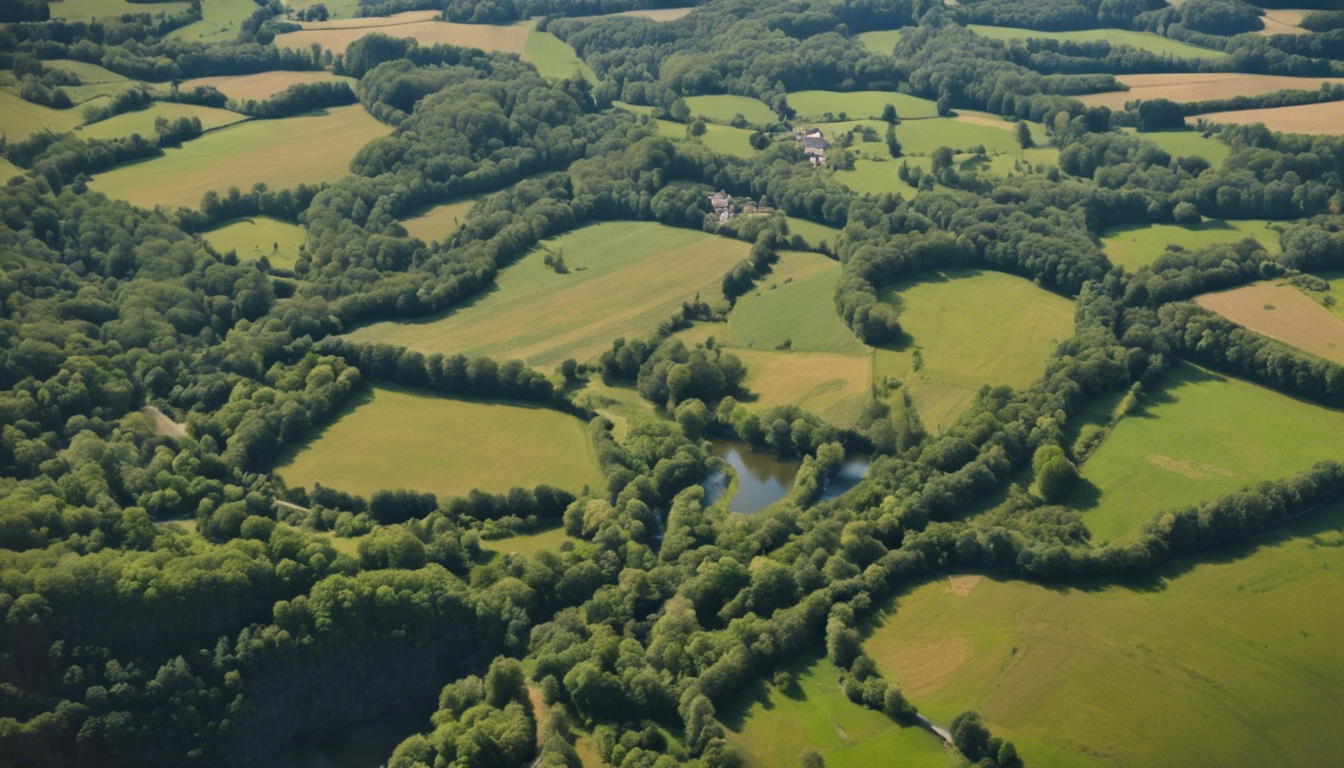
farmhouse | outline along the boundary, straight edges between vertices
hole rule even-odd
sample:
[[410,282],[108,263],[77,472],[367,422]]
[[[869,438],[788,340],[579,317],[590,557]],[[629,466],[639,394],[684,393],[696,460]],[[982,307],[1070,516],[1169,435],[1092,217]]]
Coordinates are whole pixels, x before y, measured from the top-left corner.
[[804,130],[800,129],[795,135],[797,139],[802,143],[805,154],[813,165],[826,165],[825,151],[829,146],[821,129],[815,128]]
[[763,195],[759,203],[747,199],[735,208],[733,197],[721,189],[708,197],[720,224],[726,222],[738,215],[767,215],[775,213],[775,209],[766,205],[766,199]]

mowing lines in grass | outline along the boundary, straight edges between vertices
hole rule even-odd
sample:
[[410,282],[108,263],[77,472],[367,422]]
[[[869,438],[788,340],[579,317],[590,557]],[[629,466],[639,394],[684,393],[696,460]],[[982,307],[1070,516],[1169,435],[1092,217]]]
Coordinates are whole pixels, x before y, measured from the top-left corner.
[[1344,412],[1328,409],[1237,379],[1221,376],[1182,362],[1169,372],[1156,390],[1140,398],[1141,412],[1121,419],[1098,450],[1081,466],[1081,481],[1068,503],[1083,511],[1086,524],[1097,542],[1121,540],[1162,510],[1190,505],[1261,482],[1306,470],[1317,461],[1344,455]]
[[[603,352],[616,337],[637,338],[650,333],[684,303],[698,296],[711,304],[722,300],[720,283],[727,270],[747,256],[749,244],[689,230],[642,222],[609,222],[586,227],[552,239],[499,273],[494,288],[435,318],[406,322],[382,322],[357,329],[350,335],[354,340],[389,342],[425,352],[488,354],[493,357],[518,357],[544,369],[571,357],[583,362]],[[543,263],[548,254],[562,255],[569,273],[560,275]]]
[[1336,363],[1344,364],[1344,322],[1296,288],[1269,282],[1263,282],[1226,291],[1204,294],[1196,299],[1197,303],[1257,333],[1280,341]]
[[473,489],[499,494],[513,488],[549,484],[577,494],[586,487],[601,488],[604,482],[583,423],[572,416],[532,405],[458,400],[392,388],[373,387],[305,444],[285,451],[275,471],[291,485],[311,486],[316,483],[365,496],[383,488],[408,488],[447,496],[464,495]]
[[1155,261],[1171,244],[1187,250],[1192,250],[1216,244],[1236,242],[1248,237],[1257,240],[1270,254],[1279,253],[1279,233],[1269,222],[1262,220],[1230,221],[1211,219],[1195,224],[1154,224],[1122,225],[1109,228],[1102,233],[1101,241],[1108,260],[1132,272]]
[[943,723],[965,709],[978,709],[995,735],[1014,741],[1027,765],[1168,768],[1191,765],[1236,765],[1248,768],[1320,765],[1321,755],[1336,751],[1335,726],[1344,696],[1344,656],[1338,653],[1338,639],[1344,632],[1344,612],[1328,609],[1344,600],[1344,506],[1337,505],[1284,526],[1258,542],[1219,552],[1210,563],[1181,562],[1139,586],[1085,584],[1077,589],[976,577],[934,580],[898,598],[895,612],[865,643],[865,649],[926,716]]

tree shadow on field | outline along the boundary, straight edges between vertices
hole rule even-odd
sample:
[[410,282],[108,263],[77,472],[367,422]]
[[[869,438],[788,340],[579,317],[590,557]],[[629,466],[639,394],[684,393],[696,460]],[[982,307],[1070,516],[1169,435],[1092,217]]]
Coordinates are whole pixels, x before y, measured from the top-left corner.
[[375,387],[367,381],[353,392],[342,406],[319,425],[315,425],[303,438],[283,447],[276,457],[273,466],[278,467],[289,463],[294,457],[322,439],[327,431],[344,417],[361,407],[372,402],[375,395]]
[[390,323],[400,326],[408,327],[432,325],[452,317],[459,313],[469,309],[486,300],[501,290],[497,280],[492,280],[489,284],[469,297],[447,309],[437,313],[416,317],[388,318],[374,320],[364,323],[359,323],[345,332],[351,333],[365,327],[381,323]]
[[[770,687],[759,677],[753,679],[731,698],[717,714],[718,719],[731,731],[739,733],[744,729],[753,706],[759,704],[763,710],[771,710],[775,707],[770,698]],[[798,688],[797,683],[791,687]]]

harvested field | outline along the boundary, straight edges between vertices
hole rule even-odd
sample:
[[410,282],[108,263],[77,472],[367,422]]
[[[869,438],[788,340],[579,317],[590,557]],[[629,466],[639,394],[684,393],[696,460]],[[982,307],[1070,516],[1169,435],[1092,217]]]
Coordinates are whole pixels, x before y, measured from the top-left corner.
[[1188,118],[1192,122],[1202,119],[1211,124],[1244,124],[1263,123],[1269,130],[1290,133],[1344,135],[1344,102],[1332,102],[1266,109],[1231,111],[1204,114]]
[[530,22],[508,26],[452,23],[432,20],[438,15],[435,11],[423,12],[410,12],[377,19],[363,18],[307,23],[302,30],[279,35],[274,39],[277,46],[307,50],[313,43],[333,52],[344,52],[350,43],[368,34],[375,32],[398,38],[414,38],[422,45],[447,44],[496,51],[524,54],[532,27]]
[[1264,9],[1264,15],[1260,18],[1265,27],[1258,33],[1264,35],[1289,34],[1311,34],[1310,30],[1305,29],[1299,26],[1303,18],[1313,11],[1300,9]]
[[364,144],[391,131],[390,127],[375,120],[360,105],[351,105],[280,120],[254,120],[207,134],[159,157],[126,164],[99,174],[90,187],[141,206],[197,206],[205,192],[213,190],[224,194],[231,185],[247,190],[260,181],[274,188],[290,188],[302,182],[334,181],[348,174],[350,161]]
[[337,81],[345,81],[353,88],[356,82],[353,78],[337,76],[325,71],[270,71],[247,75],[208,77],[189,80],[182,83],[180,87],[185,90],[200,86],[213,86],[229,98],[242,102],[250,100],[263,101],[295,84]]
[[77,135],[86,139],[109,139],[130,136],[137,133],[145,137],[155,137],[155,120],[160,117],[173,121],[185,117],[196,117],[201,120],[203,129],[208,130],[238,123],[248,119],[243,115],[227,110],[188,104],[165,102],[155,102],[147,109],[124,113],[77,129]]
[[1180,103],[1232,98],[1238,96],[1253,96],[1285,90],[1317,91],[1323,82],[1344,83],[1344,78],[1326,78],[1294,77],[1237,73],[1161,73],[1153,74],[1119,75],[1116,79],[1128,86],[1130,90],[1085,95],[1074,97],[1088,106],[1101,105],[1120,110],[1129,101],[1163,98]]
[[1278,340],[1307,352],[1344,365],[1344,323],[1328,310],[1295,288],[1270,282],[1263,282],[1227,291],[1205,294],[1196,298],[1197,303],[1257,333]]

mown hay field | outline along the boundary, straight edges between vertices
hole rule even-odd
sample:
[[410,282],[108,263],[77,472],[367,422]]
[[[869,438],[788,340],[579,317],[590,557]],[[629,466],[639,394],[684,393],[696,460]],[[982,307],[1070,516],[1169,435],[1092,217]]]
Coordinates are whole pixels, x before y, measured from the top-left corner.
[[305,23],[303,30],[277,35],[274,42],[278,46],[306,50],[315,44],[335,53],[343,53],[352,42],[374,32],[397,38],[414,38],[422,45],[447,44],[524,55],[529,34],[533,31],[530,23],[510,25],[463,24],[437,21],[437,12],[418,11],[381,18],[359,18],[322,22]]
[[48,130],[57,133],[67,132],[82,124],[82,115],[79,107],[63,110],[58,110],[24,100],[15,93],[5,90],[0,90],[0,130],[10,142],[22,141],[33,134]]
[[354,400],[355,404],[316,432],[313,438],[283,454],[275,471],[291,485],[311,486],[316,483],[365,496],[383,488],[409,488],[446,497],[466,494],[473,489],[499,494],[513,488],[549,484],[578,494],[587,486],[598,489],[604,482],[583,422],[569,414],[526,404],[461,400],[377,386]]
[[273,267],[292,268],[297,260],[300,248],[306,241],[306,230],[301,226],[268,216],[256,216],[232,221],[201,235],[219,254],[234,251],[241,260],[254,260],[265,256]]
[[156,137],[155,122],[160,116],[172,122],[181,118],[198,117],[205,131],[234,124],[247,120],[245,116],[228,110],[195,105],[167,102],[154,102],[147,109],[124,113],[78,129],[77,135],[85,139],[112,139],[137,134],[147,138]]
[[1191,225],[1171,224],[1123,225],[1108,228],[1102,232],[1101,242],[1108,259],[1114,264],[1123,266],[1131,272],[1151,263],[1165,251],[1168,245],[1177,245],[1189,251],[1216,244],[1237,242],[1248,237],[1255,239],[1271,254],[1279,253],[1279,232],[1266,220],[1224,220],[1210,219]]
[[1073,302],[1037,287],[1029,280],[995,271],[961,270],[928,275],[893,285],[883,290],[880,297],[897,307],[904,334],[900,344],[875,350],[875,377],[902,383],[893,396],[908,395],[927,430],[937,433],[950,427],[984,384],[1026,388],[1043,375],[1047,360],[1059,342],[1073,335]]
[[526,39],[522,56],[523,60],[532,63],[543,77],[562,79],[568,78],[578,72],[590,82],[596,83],[598,78],[589,65],[580,58],[572,46],[549,33],[531,29]]
[[688,96],[685,100],[693,116],[703,117],[707,120],[720,123],[730,123],[739,113],[750,123],[757,125],[770,125],[778,122],[778,117],[766,104],[758,99],[733,95]]
[[854,427],[871,401],[872,356],[799,351],[795,352],[731,348],[727,351],[738,356],[746,366],[748,374],[742,385],[757,398],[747,405],[753,409],[779,405],[795,405],[837,426],[848,428]]
[[932,581],[901,595],[864,647],[926,717],[945,724],[962,710],[977,709],[995,735],[1014,741],[1026,764],[1064,767],[1175,768],[1192,765],[1234,765],[1249,768],[1321,765],[1321,755],[1334,753],[1337,716],[1344,703],[1344,661],[1336,642],[1344,631],[1344,612],[1328,609],[1344,599],[1344,505],[1337,504],[1200,563],[1177,562],[1137,585],[1085,583],[1068,587],[967,576]]
[[847,92],[820,90],[805,90],[787,94],[788,103],[797,113],[797,122],[820,121],[829,111],[837,120],[842,112],[846,113],[846,119],[860,120],[880,117],[886,104],[893,104],[900,118],[924,118],[937,116],[936,102],[903,93],[883,91],[861,91]]
[[543,551],[557,552],[565,541],[576,542],[577,540],[567,535],[563,527],[557,526],[503,538],[481,541],[481,551],[492,556],[514,553],[530,558]]
[[1163,510],[1189,506],[1263,481],[1281,478],[1305,470],[1318,461],[1344,456],[1344,412],[1315,405],[1238,379],[1223,376],[1180,362],[1150,391],[1139,398],[1139,411],[1121,419],[1097,451],[1080,467],[1080,482],[1067,503],[1083,512],[1083,518],[1097,542],[1122,540]]
[[1204,114],[1191,117],[1190,121],[1201,119],[1213,124],[1246,124],[1261,123],[1273,131],[1290,133],[1344,135],[1344,101],[1264,109],[1230,111]]
[[1166,54],[1183,58],[1219,58],[1227,55],[1221,51],[1195,46],[1151,33],[1109,28],[1062,32],[1047,32],[1020,28],[988,26],[972,24],[967,27],[979,35],[1000,40],[1023,40],[1031,38],[1079,42],[1106,41],[1114,45],[1126,45],[1161,55]]
[[788,341],[792,350],[868,356],[868,350],[838,315],[833,297],[842,270],[838,262],[817,254],[790,252],[784,255],[771,273],[758,281],[756,289],[738,299],[728,319],[726,336],[720,333],[719,340],[736,347],[772,350]]
[[202,20],[170,32],[166,38],[173,40],[208,43],[229,42],[238,36],[241,24],[257,10],[258,6],[254,0],[206,0],[201,3]]
[[[725,272],[748,255],[748,243],[646,222],[607,222],[582,228],[549,240],[499,273],[493,287],[446,313],[427,319],[408,322],[382,322],[358,328],[349,335],[355,341],[396,343],[424,352],[487,354],[498,359],[519,358],[546,369],[569,357],[583,362],[599,355],[618,337],[643,338],[686,302],[698,296],[711,304],[722,300],[721,281]],[[569,274],[558,274],[543,263],[548,252],[563,255]]]
[[1263,282],[1225,291],[1205,294],[1195,298],[1197,303],[1257,333],[1280,341],[1336,363],[1344,364],[1344,322],[1297,288],[1271,282]]
[[99,174],[90,187],[141,206],[197,206],[205,192],[212,190],[223,193],[232,185],[246,191],[260,181],[274,188],[290,188],[301,182],[314,183],[334,181],[348,174],[350,161],[365,143],[389,133],[391,128],[375,120],[358,104],[277,120],[254,120],[213,132],[186,143],[179,149],[168,149],[164,156],[130,163]]
[[127,0],[63,0],[49,4],[51,19],[63,19],[75,21],[85,21],[120,16],[126,14],[160,14],[177,15],[187,10],[189,2],[168,2],[138,3]]
[[1143,140],[1152,142],[1168,152],[1172,157],[1193,156],[1202,157],[1216,168],[1231,154],[1231,147],[1213,135],[1205,138],[1201,132],[1193,130],[1173,131],[1153,132],[1138,134]]
[[419,238],[427,243],[444,239],[458,228],[482,197],[478,195],[473,195],[424,209],[401,221],[410,236]]
[[797,766],[800,754],[809,747],[821,753],[827,768],[868,768],[872,766],[898,764],[906,768],[947,768],[950,758],[935,735],[916,727],[903,727],[884,714],[851,702],[844,694],[838,681],[842,672],[826,659],[810,653],[786,666],[795,684],[783,691],[758,680],[724,706],[718,715],[728,729],[727,741],[742,754],[746,768],[775,768]]
[[1324,78],[1296,77],[1223,72],[1219,73],[1163,73],[1119,75],[1116,79],[1129,87],[1129,91],[1117,91],[1077,96],[1078,100],[1089,106],[1103,105],[1115,109],[1121,109],[1130,101],[1163,98],[1180,103],[1232,98],[1238,96],[1253,96],[1284,90],[1318,90],[1322,82],[1344,83],[1344,78]]
[[185,81],[180,86],[184,91],[199,86],[213,86],[229,98],[242,102],[250,100],[263,101],[285,90],[293,85],[326,82],[344,81],[353,88],[356,82],[353,78],[338,76],[325,71],[270,71],[247,75],[235,75],[197,78]]

